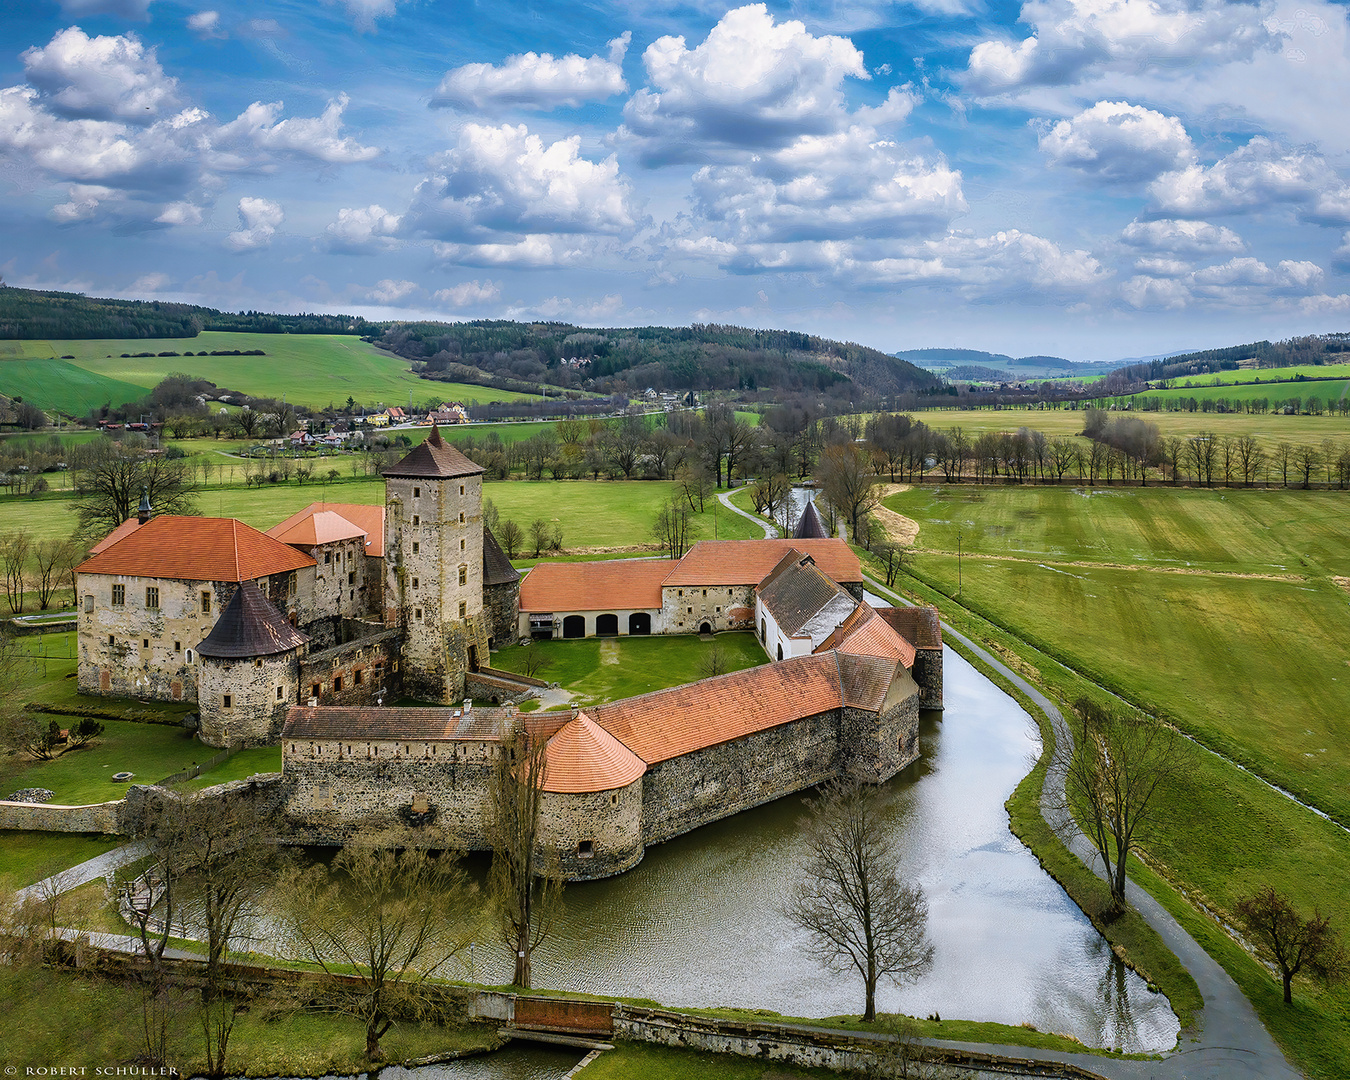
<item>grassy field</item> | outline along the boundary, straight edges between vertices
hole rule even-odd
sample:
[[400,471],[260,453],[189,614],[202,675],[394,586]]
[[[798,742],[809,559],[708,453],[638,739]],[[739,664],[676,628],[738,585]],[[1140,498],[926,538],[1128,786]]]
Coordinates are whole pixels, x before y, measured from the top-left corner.
[[0,893],[24,887],[109,851],[125,842],[124,838],[77,834],[61,834],[4,830],[0,834]]
[[29,358],[22,355],[7,355],[6,346],[17,349],[32,343],[7,342],[0,345],[0,392],[9,397],[17,397],[46,409],[60,412],[70,416],[82,416],[108,402],[115,405],[138,399],[145,394],[146,388],[138,384],[82,368],[71,362],[55,358]]
[[1266,399],[1272,408],[1278,403],[1296,397],[1305,402],[1313,396],[1323,401],[1324,408],[1342,399],[1350,390],[1350,380],[1318,381],[1245,383],[1195,387],[1188,389],[1180,388],[1142,393],[1132,400],[1140,403],[1145,399],[1154,399],[1165,402],[1193,398],[1198,401],[1225,399],[1231,401],[1247,401]]
[[[1350,437],[1350,418],[1270,415],[1140,412],[1139,417],[1157,426],[1163,436],[1190,437],[1204,430],[1231,437],[1252,434],[1268,451],[1282,441],[1319,447],[1324,439],[1344,440]],[[972,437],[986,431],[1011,432],[1023,427],[1054,437],[1078,436],[1083,427],[1084,413],[1080,410],[1054,409],[980,409],[976,410],[925,410],[912,414],[930,427],[940,429],[959,427]]]
[[[407,406],[410,394],[414,404],[445,400],[488,402],[519,400],[526,395],[479,386],[423,380],[412,374],[407,361],[380,351],[356,337],[336,335],[259,334],[205,331],[195,338],[16,342],[17,354],[0,362],[0,393],[12,394],[5,375],[11,364],[22,360],[54,362],[62,367],[48,376],[38,364],[25,365],[35,390],[29,401],[80,416],[90,408],[63,386],[61,370],[72,365],[112,384],[143,388],[122,399],[133,401],[172,372],[183,372],[253,396],[281,398],[313,408],[343,403],[350,397],[371,409],[379,404]],[[175,351],[181,353],[229,349],[264,349],[267,356],[197,356],[122,358],[120,353]],[[95,393],[95,406],[111,399]],[[73,355],[74,361],[59,361],[61,355]]]
[[740,670],[767,662],[767,657],[752,633],[720,633],[711,643],[692,636],[650,636],[537,641],[527,646],[509,646],[493,654],[493,666],[502,670],[523,672],[527,658],[543,655],[543,665],[535,675],[571,691],[577,704],[603,703],[705,678],[704,663],[715,648],[720,652],[725,671]]
[[[141,1017],[140,990],[134,985],[50,970],[8,966],[0,969],[0,993],[8,1004],[8,1022],[0,1031],[0,1060],[24,1073],[24,1068],[49,1067],[54,1063],[85,1069],[90,1077],[100,1065],[109,1069],[138,1059]],[[315,1076],[364,1072],[364,1027],[358,1020],[340,1014],[275,1010],[256,1006],[241,1013],[230,1043],[229,1068],[231,1076]],[[399,1023],[393,1027],[380,1043],[389,1061],[396,1062],[454,1050],[488,1046],[495,1042],[495,1030],[485,1026],[446,1026],[430,1023]],[[185,1076],[201,1075],[204,1068],[200,1029],[190,993],[181,994],[181,1011],[171,1022],[171,1063]]]
[[1205,387],[1216,383],[1222,385],[1230,384],[1255,383],[1267,384],[1294,381],[1299,375],[1307,379],[1350,378],[1350,363],[1319,365],[1296,365],[1287,367],[1258,369],[1246,368],[1227,370],[1205,375],[1184,377],[1174,380],[1172,389],[1184,389]]
[[[890,497],[887,504],[921,523],[910,586],[918,597],[939,600],[947,613],[977,624],[983,614],[998,628],[991,635],[1010,644],[1004,655],[1065,701],[1090,688],[1090,680],[1176,722],[1185,731],[1344,820],[1350,820],[1346,735],[1350,720],[1350,667],[1345,650],[1350,600],[1328,577],[1344,572],[1346,524],[1334,498],[1297,504],[1292,493],[1185,493],[1154,489],[1122,498],[1079,498],[1063,492],[975,488],[951,498],[943,494],[916,490]],[[1182,780],[1167,789],[1162,818],[1143,843],[1149,864],[1186,897],[1231,921],[1237,901],[1263,883],[1277,884],[1303,912],[1327,912],[1344,935],[1350,927],[1350,835],[1216,755],[1188,743]],[[1350,1053],[1350,986],[1327,990],[1296,980],[1294,1007],[1283,1006],[1274,980],[1214,924],[1190,909],[1199,937],[1241,983],[1280,1042],[1313,1077],[1336,1078]],[[955,533],[959,523],[965,552],[960,569],[962,603],[975,615],[958,615]],[[1155,890],[1172,906],[1185,905],[1161,880]],[[1298,579],[1280,580],[1281,564]]]

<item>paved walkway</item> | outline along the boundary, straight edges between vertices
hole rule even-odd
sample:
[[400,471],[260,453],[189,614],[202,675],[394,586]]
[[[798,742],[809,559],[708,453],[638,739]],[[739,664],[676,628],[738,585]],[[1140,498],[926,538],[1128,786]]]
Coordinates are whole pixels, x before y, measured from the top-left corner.
[[142,842],[132,842],[121,846],[15,892],[15,901],[20,902],[30,897],[39,898],[70,891],[96,879],[105,879],[122,866],[144,857],[148,850]]
[[762,519],[732,504],[729,500],[734,491],[730,490],[717,495],[718,500],[726,507],[734,513],[753,522],[763,530],[764,538],[777,538],[778,533],[776,528]]
[[[1205,1003],[1192,1028],[1183,1033],[1180,1046],[1160,1061],[1133,1061],[1029,1049],[1021,1047],[940,1042],[936,1045],[970,1048],[1022,1058],[1070,1062],[1112,1080],[1296,1080],[1302,1075],[1289,1064],[1260,1021],[1253,1007],[1223,968],[1207,954],[1155,899],[1132,882],[1127,883],[1127,900],[1159,934],[1196,981]],[[981,646],[943,622],[943,634],[958,641],[1030,698],[1052,722],[1057,740],[1073,741],[1071,731],[1057,707],[1040,691]],[[1099,858],[1087,838],[1079,832],[1069,846],[1076,856],[1103,878]],[[1047,793],[1042,794],[1042,813],[1053,825],[1054,784],[1062,795],[1063,771],[1051,769],[1046,778]],[[901,596],[868,578],[865,587],[900,604],[909,604]]]

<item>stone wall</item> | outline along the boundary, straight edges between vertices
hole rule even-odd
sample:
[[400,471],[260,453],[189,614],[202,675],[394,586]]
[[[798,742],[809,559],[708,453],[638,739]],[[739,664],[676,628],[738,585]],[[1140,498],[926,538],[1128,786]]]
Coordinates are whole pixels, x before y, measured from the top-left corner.
[[662,614],[660,627],[653,626],[653,633],[681,634],[697,633],[701,624],[707,622],[714,631],[746,628],[745,619],[732,619],[731,612],[746,608],[753,610],[755,603],[755,590],[753,585],[702,587],[662,587]]
[[[306,703],[313,698],[322,705],[369,705],[397,699],[402,687],[399,659],[400,631],[393,629],[354,637],[328,648],[309,652],[299,663],[297,688],[289,704]],[[373,630],[373,624],[344,621],[344,628],[354,633]]]
[[198,706],[200,717],[199,737],[207,746],[222,747],[233,745],[254,746],[275,743],[279,737],[287,709],[295,702],[301,665],[300,650],[295,649],[273,656],[241,659],[199,658]]
[[698,827],[826,781],[835,775],[839,735],[839,710],[831,710],[649,766],[643,780],[643,837],[646,844],[663,841]]
[[841,772],[864,782],[882,783],[918,758],[919,690],[907,671],[900,667],[879,712],[846,707],[842,711],[839,761]]
[[519,580],[484,588],[483,604],[487,620],[489,647],[493,648],[514,643],[518,634],[519,600]]
[[562,872],[571,880],[592,880],[615,875],[635,867],[643,856],[643,785],[640,777],[623,788],[595,793],[566,794],[545,792],[541,800],[540,848],[559,854]]
[[943,698],[943,649],[917,649],[913,670],[913,676],[920,689],[920,709],[939,710],[944,709]]
[[119,827],[118,814],[121,800],[96,804],[73,806],[50,804],[35,804],[0,801],[0,829],[43,831],[49,832],[118,834],[123,830]]
[[499,744],[491,738],[436,741],[284,740],[283,747],[286,790],[285,811],[294,842],[338,846],[360,835],[407,846],[467,850],[486,849],[485,822],[492,769],[499,753]]
[[[193,700],[197,697],[195,647],[209,633],[236,588],[233,583],[177,580],[120,575],[82,574],[77,581],[80,604],[78,619],[78,685],[81,693],[163,700]],[[157,590],[154,597],[146,596],[149,589]]]

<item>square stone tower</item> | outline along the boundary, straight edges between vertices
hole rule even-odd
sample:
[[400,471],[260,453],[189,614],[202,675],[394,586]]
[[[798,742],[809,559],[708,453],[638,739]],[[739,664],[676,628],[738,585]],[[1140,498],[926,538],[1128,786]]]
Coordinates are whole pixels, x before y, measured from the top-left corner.
[[386,485],[384,622],[403,629],[402,672],[406,693],[424,700],[448,703],[464,697],[466,672],[488,665],[488,617],[484,613],[483,568],[482,469],[443,440],[434,426],[430,437],[384,473]]

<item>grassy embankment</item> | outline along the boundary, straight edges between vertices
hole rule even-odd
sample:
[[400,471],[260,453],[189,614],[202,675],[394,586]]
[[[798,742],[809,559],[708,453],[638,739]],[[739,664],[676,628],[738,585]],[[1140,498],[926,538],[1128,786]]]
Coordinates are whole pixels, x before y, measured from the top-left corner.
[[[0,394],[19,394],[41,406],[77,416],[110,400],[114,405],[137,399],[171,373],[182,372],[257,397],[273,397],[312,408],[344,404],[349,397],[371,409],[380,404],[408,406],[409,394],[416,405],[433,399],[469,402],[514,401],[527,395],[467,384],[433,382],[413,375],[407,361],[383,352],[353,336],[262,334],[206,331],[194,338],[122,340],[22,341],[7,344],[16,350],[0,357]],[[121,357],[121,353],[174,351],[181,352],[264,349],[266,356]],[[83,384],[71,367],[96,377]],[[72,361],[60,361],[62,355],[74,356]]]
[[[1185,731],[1338,816],[1346,815],[1345,781],[1350,772],[1344,748],[1350,687],[1345,656],[1347,597],[1329,578],[1348,574],[1350,520],[1335,493],[1133,490],[1089,499],[1059,490],[949,488],[900,493],[886,502],[921,525],[910,587],[954,615],[957,586],[956,532],[961,530],[961,597],[978,634],[982,615],[1002,630],[985,627],[1018,668],[1067,701],[1096,683],[1176,722]],[[1282,1006],[1275,981],[1216,925],[1172,890],[1228,919],[1241,896],[1270,881],[1306,911],[1318,906],[1345,931],[1350,922],[1350,836],[1217,756],[1187,744],[1183,782],[1169,788],[1157,829],[1145,840],[1145,857],[1161,877],[1141,869],[1136,879],[1186,917],[1182,920],[1243,987],[1282,1046],[1310,1075],[1330,1078],[1350,1055],[1350,991],[1299,982],[1293,1007]]]

